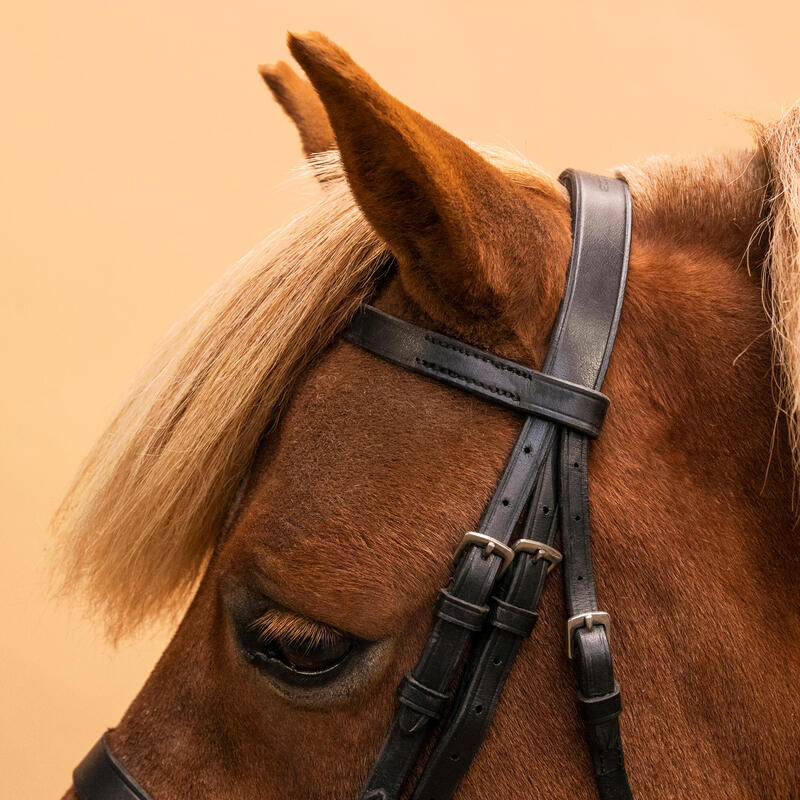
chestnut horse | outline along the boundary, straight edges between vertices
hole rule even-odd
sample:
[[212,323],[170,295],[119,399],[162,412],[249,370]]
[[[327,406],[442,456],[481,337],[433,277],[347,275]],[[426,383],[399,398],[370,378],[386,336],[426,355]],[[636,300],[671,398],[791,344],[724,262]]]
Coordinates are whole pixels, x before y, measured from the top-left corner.
[[[521,425],[519,415],[385,362],[336,337],[361,301],[533,367],[541,363],[563,288],[571,241],[569,201],[560,183],[518,156],[466,145],[386,93],[346,53],[317,33],[289,40],[309,83],[284,64],[262,68],[263,77],[299,129],[306,153],[324,188],[319,202],[245,258],[172,334],[88,459],[56,518],[67,586],[83,592],[104,616],[113,638],[194,596],[168,649],[108,740],[114,754],[156,800],[247,798],[336,800],[355,797],[394,714],[396,685],[416,659],[429,630],[436,593],[447,582],[454,548],[481,516]],[[625,704],[622,723],[630,785],[636,798],[787,799],[800,797],[800,626],[794,496],[800,366],[800,110],[792,109],[776,126],[762,128],[753,151],[685,159],[656,158],[618,170],[633,193],[633,234],[627,295],[605,387],[612,403],[603,435],[591,448],[592,502],[598,594],[615,619],[614,648]],[[541,622],[521,651],[486,741],[456,794],[460,799],[596,797],[563,641],[563,600],[552,578],[540,603]]]

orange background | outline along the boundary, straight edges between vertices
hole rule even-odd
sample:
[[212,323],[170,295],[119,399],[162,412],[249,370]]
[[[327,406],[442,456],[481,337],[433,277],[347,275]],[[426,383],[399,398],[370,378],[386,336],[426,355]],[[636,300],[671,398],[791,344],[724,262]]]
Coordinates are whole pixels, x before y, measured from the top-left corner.
[[0,531],[0,781],[4,797],[59,798],[74,765],[104,729],[115,723],[167,642],[168,631],[159,629],[113,650],[78,610],[49,596],[47,522],[79,460],[97,436],[128,380],[167,325],[231,262],[318,191],[312,183],[286,181],[300,154],[296,136],[255,73],[257,62],[286,58],[285,30],[321,29],[345,47],[388,89],[459,136],[517,148],[554,172],[568,165],[597,169],[657,152],[685,152],[746,145],[750,137],[742,116],[769,120],[800,94],[797,40],[800,8],[796,2],[586,2],[553,3],[410,0],[397,4],[311,0],[212,3],[182,0],[95,0],[6,2],[0,34],[0,81],[3,91],[0,131],[0,255],[3,272],[0,319],[5,379],[2,394],[2,527]]

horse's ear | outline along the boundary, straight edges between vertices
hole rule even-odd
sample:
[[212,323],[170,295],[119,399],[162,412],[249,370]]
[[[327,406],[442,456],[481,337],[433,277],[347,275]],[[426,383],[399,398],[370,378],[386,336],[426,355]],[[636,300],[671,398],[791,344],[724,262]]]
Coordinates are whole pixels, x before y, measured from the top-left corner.
[[336,140],[324,106],[312,85],[301,77],[285,62],[279,62],[274,65],[259,65],[258,71],[277,101],[297,127],[305,155],[310,158],[315,155],[336,148]]
[[523,188],[465,144],[387,93],[341,49],[318,32],[302,36],[289,35],[289,48],[311,81],[328,113],[352,191],[364,214],[398,259],[405,288],[421,305],[438,316],[450,317],[453,309],[478,319],[508,317],[515,308],[528,315],[559,297],[570,249],[569,213],[565,194],[555,180],[532,173]]

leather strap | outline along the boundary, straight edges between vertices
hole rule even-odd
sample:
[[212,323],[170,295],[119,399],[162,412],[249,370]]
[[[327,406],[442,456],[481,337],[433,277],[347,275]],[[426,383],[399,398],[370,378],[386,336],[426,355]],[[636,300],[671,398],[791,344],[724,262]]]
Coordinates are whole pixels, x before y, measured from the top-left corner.
[[[568,622],[568,649],[573,653],[579,688],[579,702],[584,720],[593,769],[601,800],[633,800],[625,768],[619,721],[621,706],[618,686],[615,681],[607,626],[594,624],[594,615],[598,612],[592,559],[588,477],[588,439],[574,431],[562,430],[560,462],[560,516],[564,557],[564,585],[567,610],[570,621],[583,616],[585,623],[573,629]],[[631,207],[629,193],[624,191],[624,214],[609,214],[605,229],[586,232],[584,216],[573,211],[573,259],[592,259],[596,264],[586,272],[588,281],[603,267],[603,262],[618,259],[620,249],[624,254],[620,264],[620,291],[624,293],[631,233]],[[562,178],[569,189],[574,209],[587,201],[612,205],[615,201],[611,193],[587,195],[587,184],[566,173]],[[619,310],[609,329],[608,346],[598,369],[596,388],[601,386],[608,364],[619,319]],[[584,255],[575,251],[583,244],[587,247]]]
[[609,402],[607,397],[599,392],[564,379],[530,369],[451,338],[405,322],[369,305],[362,305],[343,335],[344,339],[392,362],[510,408],[566,425],[593,437],[599,434]]
[[[484,352],[381,314],[366,313],[357,317],[356,332],[345,337],[384,358],[463,389],[482,394],[487,386],[498,387],[502,375],[543,374],[598,391],[608,364],[624,293],[630,232],[630,205],[627,187],[620,181],[569,171],[562,176],[573,199],[573,251],[563,299],[542,374],[490,355],[491,377],[487,380]],[[577,438],[585,439],[589,431],[564,420],[576,416],[557,405],[527,418],[494,494],[477,529],[501,543],[508,543],[552,447],[556,428],[568,423]],[[450,797],[479,745],[497,702],[475,703],[486,709],[486,724],[463,712],[473,699],[468,690],[461,693],[415,796],[426,800]],[[361,800],[396,800],[419,756],[431,717],[401,705],[360,795]],[[411,676],[416,683],[436,693],[448,692],[470,641],[471,630],[438,617]],[[477,607],[485,604],[499,571],[502,559],[473,545],[460,560],[446,592]],[[504,628],[493,625],[488,640],[505,655],[497,655],[483,647],[468,669],[478,690],[499,697],[521,637]],[[459,746],[471,735],[473,741],[457,753],[446,754],[448,744],[456,740]],[[499,599],[511,606],[534,613],[533,608],[516,601],[516,595]],[[522,397],[515,383],[512,393]],[[451,352],[462,358],[455,364]],[[523,408],[516,400],[512,407]]]
[[562,436],[561,477],[561,525],[564,554],[564,582],[567,611],[571,620],[582,617],[587,621],[572,631],[568,626],[569,647],[573,655],[579,689],[578,699],[584,722],[595,777],[602,800],[633,800],[625,769],[619,720],[621,708],[619,688],[615,680],[607,625],[591,621],[599,610],[595,594],[595,585],[591,551],[588,487],[588,450],[586,437],[565,432]]
[[73,772],[73,786],[79,800],[153,800],[150,796],[111,753],[107,745],[105,733]]

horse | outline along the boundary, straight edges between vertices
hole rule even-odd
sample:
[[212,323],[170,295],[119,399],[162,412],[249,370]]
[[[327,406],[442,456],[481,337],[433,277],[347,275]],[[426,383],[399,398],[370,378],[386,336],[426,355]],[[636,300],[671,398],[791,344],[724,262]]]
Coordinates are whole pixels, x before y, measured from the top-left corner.
[[[436,592],[448,581],[454,549],[482,514],[520,429],[520,414],[383,361],[339,336],[365,300],[385,312],[531,367],[541,365],[562,295],[571,246],[570,201],[561,183],[519,155],[462,142],[387,93],[346,52],[320,34],[289,35],[289,49],[309,80],[284,63],[259,68],[271,91],[298,128],[311,171],[322,184],[319,200],[243,258],[171,332],[84,463],[54,520],[65,587],[84,596],[115,639],[163,614],[182,615],[177,631],[146,683],[107,739],[110,750],[153,798],[337,800],[356,797],[395,712],[394,690],[429,635]],[[631,791],[637,798],[800,799],[800,621],[796,591],[798,560],[795,526],[800,404],[800,105],[773,124],[757,127],[752,149],[687,158],[653,157],[613,172],[629,186],[633,217],[628,286],[604,391],[612,401],[602,435],[590,448],[597,595],[613,614],[616,673],[624,694],[622,732]],[[486,738],[457,792],[459,799],[596,797],[563,641],[564,599],[551,578],[540,601],[540,623],[521,649]]]

